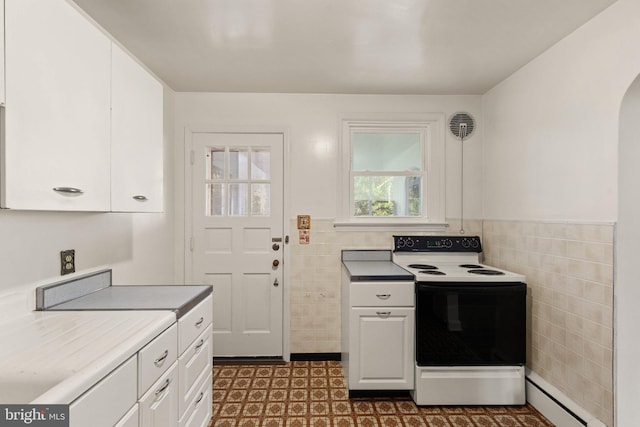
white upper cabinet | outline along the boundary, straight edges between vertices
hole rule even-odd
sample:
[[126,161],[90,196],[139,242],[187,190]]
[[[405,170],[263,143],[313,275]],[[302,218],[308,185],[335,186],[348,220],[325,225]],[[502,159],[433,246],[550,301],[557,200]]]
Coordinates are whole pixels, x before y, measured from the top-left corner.
[[111,41],[71,5],[63,0],[5,0],[6,112],[6,126],[1,156],[3,172],[1,207],[19,209],[95,211],[108,211],[110,207],[110,149]]
[[111,129],[112,170],[111,179],[111,210],[123,212],[163,212],[163,86],[118,46],[114,44],[112,50],[112,96]]
[[[0,74],[1,84],[6,76],[6,86],[5,127],[0,149],[0,207],[27,210],[147,212],[163,212],[163,87],[158,81],[126,53],[70,2],[65,0],[0,0],[0,7],[4,1],[5,25],[5,50],[4,54],[6,74]],[[4,92],[0,90],[0,103],[4,102]]]

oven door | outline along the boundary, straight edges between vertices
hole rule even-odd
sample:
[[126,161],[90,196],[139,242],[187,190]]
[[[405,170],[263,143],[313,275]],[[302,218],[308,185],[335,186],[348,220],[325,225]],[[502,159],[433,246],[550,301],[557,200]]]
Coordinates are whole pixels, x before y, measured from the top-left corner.
[[417,282],[416,287],[416,360],[418,366],[477,366],[520,365],[525,363],[526,355],[526,284],[520,283]]

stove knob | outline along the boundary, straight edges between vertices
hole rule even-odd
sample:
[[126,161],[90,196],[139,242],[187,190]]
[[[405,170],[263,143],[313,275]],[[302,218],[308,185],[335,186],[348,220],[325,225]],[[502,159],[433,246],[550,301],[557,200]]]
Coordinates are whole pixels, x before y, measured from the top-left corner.
[[412,247],[414,246],[414,242],[410,237],[406,242],[406,246],[411,248]]
[[451,248],[453,245],[452,241],[449,239],[444,239],[442,242],[444,248]]
[[405,241],[400,238],[398,239],[396,244],[397,248],[401,248],[405,246]]
[[470,246],[470,244],[469,239],[465,238],[462,241],[462,246],[465,248],[469,248]]
[[479,246],[479,241],[476,239],[472,239],[471,242],[471,246],[474,248],[478,248]]

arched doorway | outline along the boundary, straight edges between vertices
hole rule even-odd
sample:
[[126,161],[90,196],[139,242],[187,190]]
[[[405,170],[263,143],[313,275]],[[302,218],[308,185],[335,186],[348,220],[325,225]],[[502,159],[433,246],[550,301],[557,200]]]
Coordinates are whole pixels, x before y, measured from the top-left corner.
[[614,302],[615,322],[614,328],[615,334],[614,350],[615,366],[614,394],[615,398],[615,417],[617,426],[640,426],[640,407],[637,402],[640,391],[640,282],[638,267],[638,257],[640,253],[640,179],[640,75],[632,84],[623,98],[620,115],[618,166],[618,219],[616,232],[615,259],[615,298]]

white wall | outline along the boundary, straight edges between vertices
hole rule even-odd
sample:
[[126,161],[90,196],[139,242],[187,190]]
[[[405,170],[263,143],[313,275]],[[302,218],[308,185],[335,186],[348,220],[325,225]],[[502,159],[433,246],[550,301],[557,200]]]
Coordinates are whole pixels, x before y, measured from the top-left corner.
[[634,244],[637,240],[639,207],[637,185],[640,180],[638,138],[627,136],[638,131],[637,84],[627,101],[620,133],[620,155],[618,151],[620,106],[626,91],[640,73],[640,3],[636,0],[619,0],[602,13],[491,90],[483,96],[484,135],[483,210],[485,219],[578,221],[582,222],[619,221],[615,251],[617,259],[615,284],[616,372],[615,376],[616,426],[628,426],[640,424],[640,409],[637,404],[640,380],[637,363],[640,347],[637,331],[640,296],[634,278],[638,274],[624,269],[638,263]]
[[640,3],[636,0],[621,0],[491,90],[483,96],[484,133],[484,217],[488,219],[514,219],[611,221],[616,220],[618,115],[622,96],[640,71]]
[[[291,201],[291,215],[308,214],[317,218],[336,218],[338,197],[336,193],[338,175],[339,143],[339,115],[347,113],[385,112],[396,113],[401,112],[416,113],[443,112],[447,118],[456,111],[467,111],[479,119],[479,132],[465,143],[465,218],[478,218],[481,212],[482,195],[480,191],[482,140],[479,96],[405,96],[371,95],[296,94],[176,93],[176,147],[175,151],[176,191],[176,242],[179,247],[184,225],[183,211],[184,193],[184,132],[185,126],[280,127],[289,131],[291,160],[290,169],[291,192],[287,196]],[[446,153],[447,217],[459,217],[459,164],[460,143],[447,133]]]
[[115,283],[163,284],[175,282],[174,272],[173,217],[173,184],[172,141],[174,133],[173,122],[173,92],[165,90],[164,103],[165,122],[164,129],[165,164],[164,178],[165,194],[165,214],[137,214],[24,211],[0,210],[0,293],[6,289],[20,287],[49,279],[58,280],[60,276],[60,250],[76,249],[76,272],[103,266],[113,267]]

